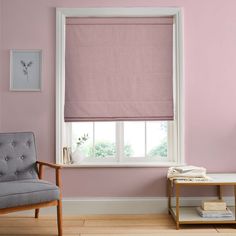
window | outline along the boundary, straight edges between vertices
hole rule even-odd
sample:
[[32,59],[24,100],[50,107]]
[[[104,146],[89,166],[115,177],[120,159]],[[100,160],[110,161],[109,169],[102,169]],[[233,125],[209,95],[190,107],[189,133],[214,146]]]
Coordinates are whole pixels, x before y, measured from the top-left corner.
[[[70,146],[73,152],[78,145],[83,154],[83,160],[79,166],[88,165],[94,166],[101,165],[112,165],[116,166],[131,165],[137,166],[171,165],[183,162],[183,137],[182,114],[183,110],[182,97],[182,66],[181,13],[178,8],[136,8],[132,9],[122,8],[112,8],[85,9],[57,9],[57,107],[56,151],[57,157],[57,162],[62,164],[62,150],[64,146]],[[173,43],[173,87],[174,109],[174,121],[134,121],[130,120],[124,121],[119,120],[109,121],[93,121],[73,122],[73,116],[71,121],[64,123],[64,116],[65,82],[65,31],[66,17],[87,17],[85,16],[94,17],[151,17],[165,16],[174,18]]]
[[70,144],[73,152],[79,147],[83,156],[83,162],[86,163],[98,162],[100,163],[104,162],[115,163],[140,162],[167,162],[172,159],[171,144],[170,140],[172,139],[170,128],[167,121],[128,121],[126,122],[72,122],[68,124],[69,135],[70,139]]

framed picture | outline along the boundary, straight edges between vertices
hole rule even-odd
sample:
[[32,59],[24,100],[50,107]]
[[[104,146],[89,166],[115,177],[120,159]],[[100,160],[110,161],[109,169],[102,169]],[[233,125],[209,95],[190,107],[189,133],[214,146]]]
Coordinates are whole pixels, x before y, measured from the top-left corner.
[[42,50],[15,50],[15,49],[10,51],[10,91],[41,91],[41,78]]

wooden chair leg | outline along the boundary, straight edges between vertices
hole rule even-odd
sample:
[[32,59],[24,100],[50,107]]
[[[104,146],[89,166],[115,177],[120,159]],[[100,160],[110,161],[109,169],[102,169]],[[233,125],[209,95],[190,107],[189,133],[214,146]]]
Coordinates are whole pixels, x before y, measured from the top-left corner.
[[35,218],[38,218],[39,216],[39,209],[35,209]]
[[62,226],[62,204],[61,200],[58,200],[57,211],[57,218],[58,232],[58,236],[62,236],[63,235]]

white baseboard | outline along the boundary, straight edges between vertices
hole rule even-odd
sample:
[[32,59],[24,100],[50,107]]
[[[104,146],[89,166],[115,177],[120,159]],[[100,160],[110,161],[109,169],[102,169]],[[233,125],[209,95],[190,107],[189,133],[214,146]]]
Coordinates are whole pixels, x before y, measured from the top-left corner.
[[[63,215],[94,215],[98,214],[102,215],[107,214],[162,214],[167,213],[168,201],[166,197],[142,197],[144,198],[136,197],[119,197],[121,198],[107,197],[105,198],[99,197],[89,198],[63,198]],[[180,197],[180,204],[183,206],[199,206],[202,200],[212,199],[214,197]],[[56,214],[55,207],[48,207],[40,210],[40,214],[45,215],[52,215]],[[229,207],[234,205],[234,197],[225,197],[224,199]],[[29,214],[33,215],[33,211],[24,211],[26,212],[14,213],[14,215],[29,215]],[[175,198],[172,199],[172,204],[175,205]]]
[[79,210],[82,215],[87,214],[154,214],[158,212],[161,213],[167,213],[167,198],[85,198],[78,201],[78,199],[64,199],[65,209],[66,207],[69,211],[69,207],[71,213],[75,208],[76,205],[79,213]]

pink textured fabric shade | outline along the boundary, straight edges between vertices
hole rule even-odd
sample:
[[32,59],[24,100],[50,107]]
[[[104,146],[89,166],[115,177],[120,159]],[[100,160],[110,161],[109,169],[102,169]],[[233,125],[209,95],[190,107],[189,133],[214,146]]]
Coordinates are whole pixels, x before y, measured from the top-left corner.
[[173,120],[173,88],[172,84],[173,72],[173,18],[169,17],[162,17],[158,18],[66,18],[66,52],[65,85],[65,121],[69,122],[74,121],[134,120]]

